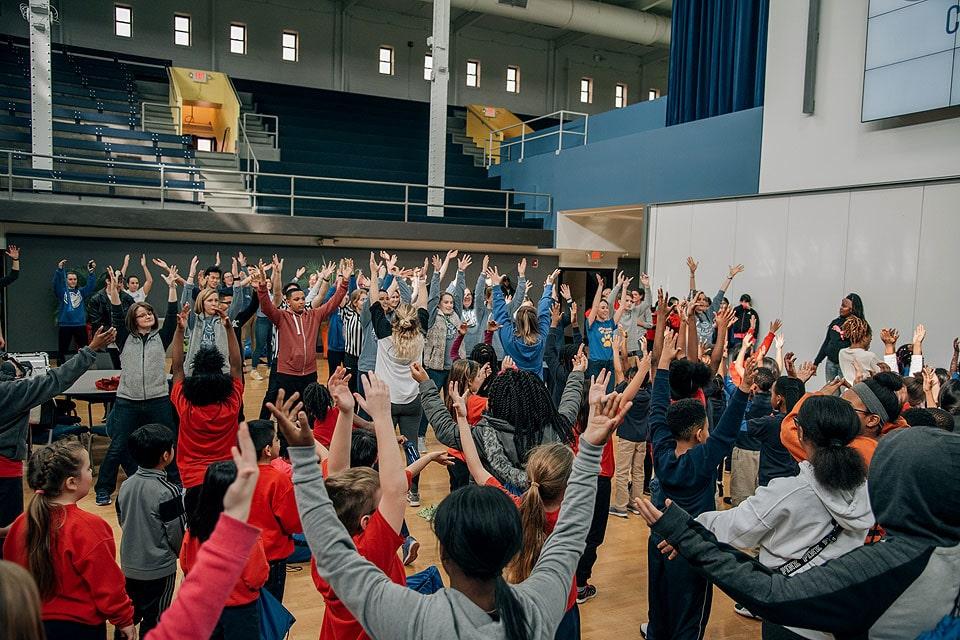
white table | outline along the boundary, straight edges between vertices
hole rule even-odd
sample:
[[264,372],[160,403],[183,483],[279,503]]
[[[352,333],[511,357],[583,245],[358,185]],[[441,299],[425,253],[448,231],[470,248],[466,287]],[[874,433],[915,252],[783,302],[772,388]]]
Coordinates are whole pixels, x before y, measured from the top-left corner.
[[121,370],[112,370],[97,369],[85,371],[76,382],[61,394],[73,400],[82,400],[88,402],[88,427],[93,429],[92,404],[104,404],[104,417],[108,413],[109,407],[116,399],[116,390],[101,390],[96,387],[96,383],[99,379],[116,377],[121,374]]

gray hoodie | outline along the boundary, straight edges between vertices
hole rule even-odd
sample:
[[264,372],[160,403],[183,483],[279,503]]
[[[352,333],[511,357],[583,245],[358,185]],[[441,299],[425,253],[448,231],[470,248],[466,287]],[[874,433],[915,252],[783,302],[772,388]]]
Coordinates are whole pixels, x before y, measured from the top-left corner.
[[75,356],[60,366],[52,369],[42,376],[0,382],[0,456],[13,460],[25,460],[27,453],[27,440],[29,428],[29,411],[59,395],[73,384],[96,360],[96,353],[88,347],[82,347]]
[[[417,638],[423,640],[450,640],[454,639],[497,640],[505,638],[503,626],[459,591],[447,587],[431,595],[424,595],[392,582],[384,573],[358,554],[351,538],[339,520],[327,494],[314,447],[290,447],[289,452],[294,468],[293,480],[305,535],[316,562],[318,571],[372,638],[384,640]],[[602,448],[581,439],[555,530],[547,539],[530,576],[522,583],[510,586],[525,612],[530,631],[530,640],[552,640],[564,614],[575,567],[584,549],[596,495],[596,482]]]
[[788,577],[757,562],[732,547],[719,544],[714,535],[673,504],[651,529],[671,543],[697,570],[750,611],[773,623],[823,631],[841,638],[896,640],[915,638],[924,631],[933,629],[952,609],[960,587],[960,494],[955,488],[960,472],[960,434],[921,427],[893,431],[881,439],[871,462],[867,483],[873,512],[887,533],[882,542],[857,548],[826,563]]

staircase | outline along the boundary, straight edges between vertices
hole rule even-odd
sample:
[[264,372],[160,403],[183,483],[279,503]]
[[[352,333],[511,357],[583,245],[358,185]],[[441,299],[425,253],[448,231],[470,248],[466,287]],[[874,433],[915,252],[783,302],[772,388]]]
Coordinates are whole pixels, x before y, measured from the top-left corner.
[[473,163],[475,167],[485,167],[485,150],[477,146],[473,139],[466,135],[466,126],[467,110],[460,108],[454,108],[451,115],[447,117],[447,128],[453,142],[461,146],[464,154],[473,158]]
[[[245,122],[246,134],[255,157],[261,161],[281,161],[280,148],[274,148],[274,134],[266,129],[263,119],[248,117]],[[256,114],[257,110],[252,93],[246,92],[237,92],[240,102],[240,126],[244,121],[243,117],[245,113]],[[244,157],[243,143],[241,138],[239,152],[240,158]]]
[[200,174],[204,184],[203,200],[209,210],[224,213],[254,213],[252,198],[248,195],[228,195],[216,192],[228,191],[233,192],[242,192],[247,190],[244,180],[242,175],[207,171],[203,169],[232,170],[239,170],[239,159],[235,154],[198,151],[196,155],[196,163],[200,170]]
[[143,130],[171,134],[176,134],[176,126],[171,108],[168,106],[169,100],[169,87],[165,83],[142,81],[137,81],[137,88],[143,101],[156,104],[144,104],[144,115]]

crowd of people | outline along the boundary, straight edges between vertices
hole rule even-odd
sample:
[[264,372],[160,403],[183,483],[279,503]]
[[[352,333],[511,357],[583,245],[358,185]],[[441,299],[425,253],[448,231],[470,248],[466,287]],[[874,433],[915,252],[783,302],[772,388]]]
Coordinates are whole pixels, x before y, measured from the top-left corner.
[[[243,253],[200,271],[196,256],[187,271],[153,258],[168,295],[161,315],[147,299],[154,284],[146,255],[139,259],[144,280],[129,272],[130,258],[98,275],[94,259],[77,271],[61,260],[54,274],[59,366],[34,376],[13,357],[0,364],[0,617],[7,637],[19,640],[104,640],[109,622],[121,639],[260,639],[266,611],[284,600],[287,566],[308,546],[317,601],[325,604],[320,640],[372,638],[580,638],[580,606],[601,595],[590,579],[599,553],[636,553],[636,549],[602,549],[609,518],[640,518],[651,527],[641,581],[647,581],[647,620],[637,633],[656,640],[702,638],[710,618],[714,585],[733,597],[737,614],[762,620],[757,633],[766,638],[960,638],[960,468],[958,339],[947,364],[925,355],[922,324],[904,344],[896,328],[880,328],[883,355],[871,352],[873,333],[860,295],[845,295],[816,357],[804,363],[788,350],[776,319],[763,336],[749,293],[732,306],[725,295],[744,265],[733,265],[713,298],[696,285],[698,262],[689,257],[690,288],[680,297],[654,288],[647,274],[596,277],[595,292],[583,314],[558,268],[546,276],[538,298],[523,259],[512,277],[484,256],[474,289],[465,287],[472,258],[452,250],[416,265],[400,265],[396,255],[371,253],[366,273],[350,259],[285,274],[281,256],[249,264]],[[66,391],[105,349],[121,373],[107,426],[111,440],[94,483],[89,450],[71,438],[30,447],[30,410]],[[451,490],[431,515],[447,586],[434,568],[407,577],[421,545],[406,527],[407,508],[420,506],[419,476],[431,462],[447,469]],[[78,505],[93,489],[96,506],[114,505],[122,531],[118,545],[108,521]],[[261,407],[244,406],[246,379],[269,380]],[[8,247],[12,268],[0,287],[12,284],[19,272],[20,248]],[[425,438],[430,427],[445,450],[428,452]],[[828,383],[814,390],[811,380],[824,363]],[[327,358],[327,379],[318,374],[318,351]]]

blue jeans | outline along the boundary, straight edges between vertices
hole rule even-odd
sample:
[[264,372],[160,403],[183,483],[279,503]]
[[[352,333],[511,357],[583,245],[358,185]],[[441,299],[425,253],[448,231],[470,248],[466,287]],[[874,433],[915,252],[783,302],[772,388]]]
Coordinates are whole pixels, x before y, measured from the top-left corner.
[[273,324],[268,318],[257,316],[255,323],[255,340],[256,344],[254,352],[252,356],[252,362],[254,366],[260,365],[261,358],[266,358],[266,363],[269,367],[272,363],[272,348],[271,348]]
[[[97,495],[111,495],[116,487],[118,468],[122,465],[128,478],[139,468],[128,450],[127,442],[130,434],[143,425],[157,423],[168,427],[176,437],[178,426],[174,418],[172,405],[168,396],[163,397],[140,401],[118,398],[108,416],[106,423],[107,432],[111,439],[109,447],[99,469],[95,490]],[[166,469],[168,480],[180,485],[180,478],[175,460]]]
[[838,377],[842,377],[842,372],[839,364],[832,362],[829,358],[824,360],[826,381],[828,383]]

